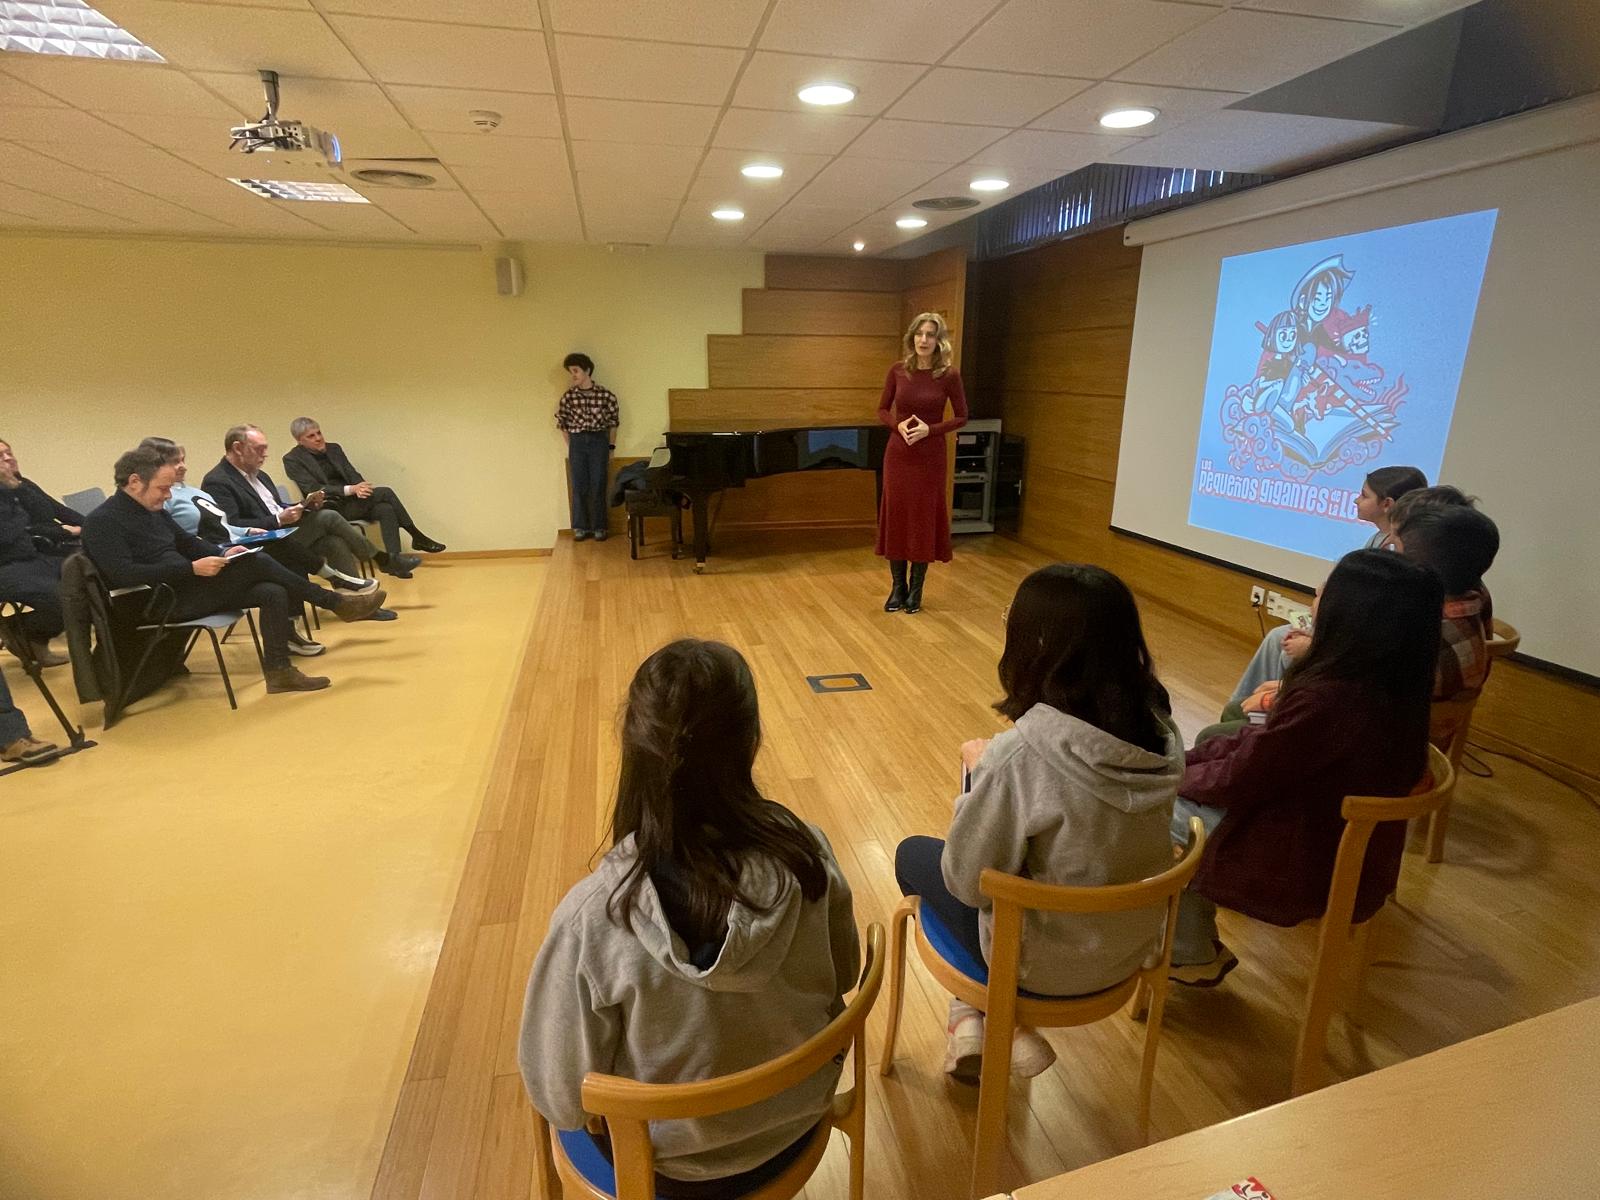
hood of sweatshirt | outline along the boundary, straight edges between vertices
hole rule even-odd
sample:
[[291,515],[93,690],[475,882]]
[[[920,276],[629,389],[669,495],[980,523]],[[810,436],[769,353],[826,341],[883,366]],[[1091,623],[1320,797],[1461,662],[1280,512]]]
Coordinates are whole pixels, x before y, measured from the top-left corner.
[[1101,801],[1128,813],[1141,813],[1170,803],[1184,770],[1184,753],[1181,738],[1170,718],[1159,718],[1166,732],[1166,744],[1162,753],[1154,753],[1122,740],[1082,720],[1040,702],[1019,717],[1014,728],[1028,748],[1071,783],[1092,793]]
[[[691,983],[717,992],[758,992],[766,989],[788,958],[801,917],[804,897],[794,876],[770,860],[754,856],[746,860],[741,873],[741,891],[769,906],[759,911],[736,901],[729,912],[727,936],[714,963],[703,971],[690,962],[690,950],[666,919],[657,891],[647,874],[640,887],[632,919],[635,934],[648,954],[665,969]],[[612,854],[618,880],[633,861],[631,839],[626,854]]]

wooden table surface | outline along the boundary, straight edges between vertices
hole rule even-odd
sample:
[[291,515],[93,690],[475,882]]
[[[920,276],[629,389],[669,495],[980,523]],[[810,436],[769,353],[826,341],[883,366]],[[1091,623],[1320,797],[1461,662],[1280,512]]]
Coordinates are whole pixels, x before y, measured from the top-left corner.
[[1600,1145],[1600,998],[1594,998],[1248,1115],[1018,1189],[1013,1200],[1101,1200],[1124,1196],[1148,1200],[1203,1200],[1252,1175],[1281,1200],[1497,1200],[1512,1196],[1600,1195],[1594,1160]]

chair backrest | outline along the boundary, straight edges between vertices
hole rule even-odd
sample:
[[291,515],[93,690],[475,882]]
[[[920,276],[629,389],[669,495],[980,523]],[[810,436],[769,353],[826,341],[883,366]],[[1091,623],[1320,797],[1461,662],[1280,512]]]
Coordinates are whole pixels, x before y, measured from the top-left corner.
[[1458,768],[1466,747],[1473,713],[1479,696],[1477,691],[1458,698],[1435,701],[1430,706],[1430,736],[1436,739],[1433,744],[1444,750],[1452,768]]
[[276,490],[281,503],[287,506],[293,503],[290,494],[286,485],[280,483],[276,485]]
[[61,500],[64,505],[86,516],[106,501],[107,495],[103,489],[98,487],[94,487],[64,495]]
[[1492,636],[1487,643],[1487,650],[1492,660],[1510,655],[1516,651],[1520,643],[1520,632],[1507,622],[1497,618],[1492,621]]
[[804,1081],[854,1045],[854,1090],[835,1100],[834,1114],[836,1122],[865,1102],[865,1024],[881,987],[884,963],[884,929],[875,922],[867,930],[864,972],[855,995],[842,1013],[806,1042],[776,1059],[730,1075],[685,1084],[653,1084],[597,1073],[586,1074],[581,1092],[584,1111],[607,1120],[616,1171],[617,1200],[653,1200],[655,1193],[653,1149],[649,1139],[649,1121],[701,1118],[737,1110],[766,1099]]

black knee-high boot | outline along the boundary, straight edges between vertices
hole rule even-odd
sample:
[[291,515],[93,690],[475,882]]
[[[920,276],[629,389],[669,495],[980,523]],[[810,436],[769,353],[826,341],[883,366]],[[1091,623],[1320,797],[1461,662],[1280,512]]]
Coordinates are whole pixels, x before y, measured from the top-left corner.
[[907,563],[903,560],[890,560],[890,567],[893,584],[891,592],[884,605],[884,612],[893,612],[901,610],[905,604],[907,596]]
[[924,584],[929,564],[925,562],[915,562],[910,565],[910,583],[903,610],[908,613],[915,613],[921,610]]

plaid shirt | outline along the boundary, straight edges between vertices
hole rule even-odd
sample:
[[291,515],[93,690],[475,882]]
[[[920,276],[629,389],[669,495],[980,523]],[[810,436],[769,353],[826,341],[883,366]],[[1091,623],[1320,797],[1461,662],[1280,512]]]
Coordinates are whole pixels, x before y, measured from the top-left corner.
[[568,434],[610,429],[620,424],[618,399],[611,391],[596,384],[586,389],[569,388],[560,399],[556,413],[556,425]]
[[1482,688],[1488,675],[1490,662],[1487,647],[1488,623],[1482,592],[1472,591],[1446,600],[1443,610],[1441,648],[1435,677],[1434,698],[1440,700],[1461,697],[1463,693],[1475,693]]

